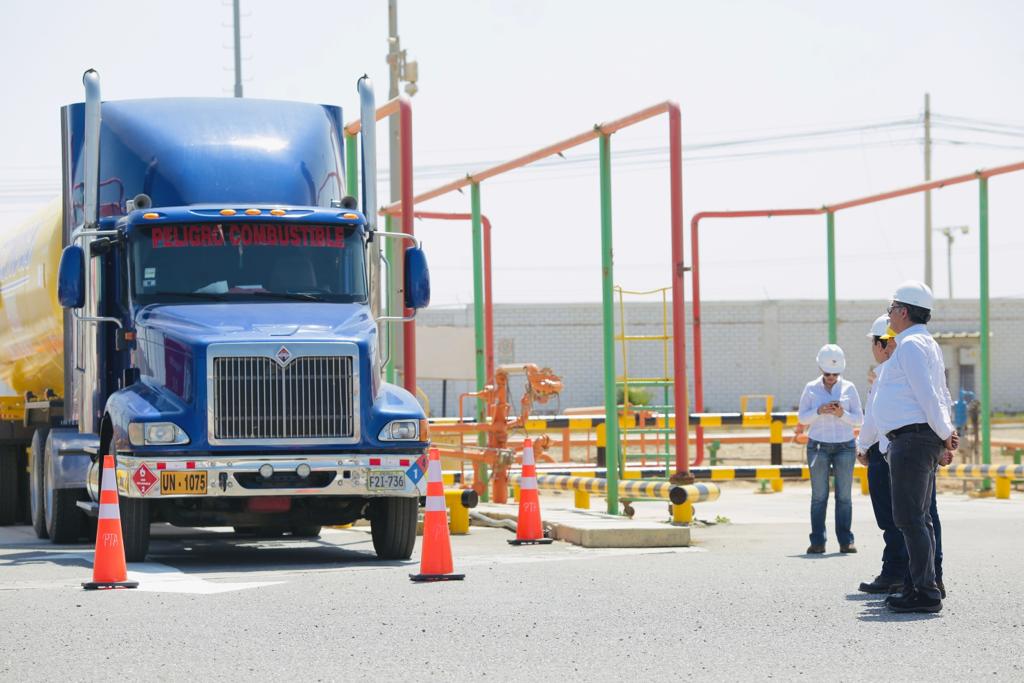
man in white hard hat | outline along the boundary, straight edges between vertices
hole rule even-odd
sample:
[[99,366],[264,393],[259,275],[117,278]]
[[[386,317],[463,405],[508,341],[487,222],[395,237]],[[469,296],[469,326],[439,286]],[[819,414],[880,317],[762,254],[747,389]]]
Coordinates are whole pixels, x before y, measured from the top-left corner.
[[[889,466],[883,453],[889,446],[885,435],[879,434],[875,424],[873,401],[875,394],[873,383],[883,372],[885,364],[896,348],[895,333],[889,326],[888,315],[882,315],[874,321],[868,334],[876,366],[869,376],[870,387],[865,401],[864,422],[857,440],[857,460],[867,468],[870,496],[877,525],[882,530],[884,543],[881,572],[874,580],[860,583],[859,590],[869,593],[894,593],[901,590],[908,592],[912,585],[905,542],[893,519],[891,485]],[[946,598],[942,577],[941,528],[934,488],[930,512],[935,534],[935,563],[936,583],[942,598]],[[953,455],[947,453],[949,460],[944,456],[942,464],[948,464]]]
[[877,380],[871,406],[872,417],[876,430],[887,438],[894,520],[904,537],[908,553],[912,590],[886,599],[890,608],[898,612],[939,612],[942,607],[941,592],[936,582],[935,567],[935,534],[929,510],[934,492],[934,472],[947,452],[958,448],[959,439],[949,417],[944,363],[941,350],[926,328],[933,305],[932,292],[925,284],[909,280],[897,288],[888,310],[890,327],[896,332],[896,347]]
[[825,520],[828,502],[830,470],[835,474],[835,527],[841,553],[855,553],[854,536],[851,530],[852,514],[851,491],[855,459],[854,428],[862,423],[862,412],[859,396],[853,383],[840,377],[846,366],[845,354],[838,345],[828,344],[819,349],[816,360],[822,375],[807,383],[800,398],[798,422],[808,425],[807,457],[812,487],[810,514],[811,520],[810,545],[807,554],[821,554],[825,552],[826,536]]

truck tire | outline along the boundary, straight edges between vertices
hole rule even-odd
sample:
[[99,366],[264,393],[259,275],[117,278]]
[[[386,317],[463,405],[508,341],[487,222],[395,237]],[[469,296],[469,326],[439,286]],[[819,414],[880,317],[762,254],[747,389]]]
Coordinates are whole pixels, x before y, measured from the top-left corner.
[[372,505],[370,518],[371,524],[371,534],[374,548],[379,559],[386,560],[402,560],[411,558],[415,542],[418,517],[418,499],[390,497],[376,500]]
[[47,461],[52,455],[48,449],[44,449],[43,494],[43,512],[46,533],[52,542],[56,544],[74,543],[81,538],[84,518],[83,512],[77,507],[77,501],[82,497],[82,491],[78,489],[53,489],[53,482],[52,463]]
[[19,508],[17,454],[16,449],[9,447],[0,448],[0,526],[13,525],[17,520]]
[[126,562],[141,562],[145,561],[150,542],[151,524],[149,503],[145,500],[120,497],[119,501],[123,541],[125,552]]
[[41,428],[34,431],[31,448],[29,468],[30,472],[30,508],[31,522],[37,538],[44,539],[49,538],[45,513],[45,447],[50,428]]

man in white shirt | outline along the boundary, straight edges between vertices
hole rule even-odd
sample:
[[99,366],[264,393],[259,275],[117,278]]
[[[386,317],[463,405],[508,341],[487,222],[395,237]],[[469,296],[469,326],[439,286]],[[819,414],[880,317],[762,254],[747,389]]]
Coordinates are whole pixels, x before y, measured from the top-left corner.
[[890,608],[899,612],[939,612],[943,606],[935,574],[935,536],[929,510],[935,486],[934,473],[947,450],[952,451],[958,447],[959,439],[949,417],[944,363],[941,350],[924,325],[930,320],[933,301],[931,290],[922,283],[908,280],[895,291],[889,310],[890,327],[896,332],[896,348],[877,381],[870,408],[875,430],[889,440],[888,450],[893,502],[893,518],[904,537],[908,552],[912,591],[887,599]]
[[841,348],[833,344],[826,344],[817,353],[817,363],[822,375],[805,385],[799,404],[799,422],[808,425],[807,457],[812,487],[810,514],[811,520],[810,544],[807,554],[821,554],[825,552],[826,535],[825,520],[828,502],[830,470],[834,471],[835,485],[835,527],[841,553],[855,553],[854,536],[851,530],[852,516],[852,501],[851,492],[855,454],[853,429],[862,423],[862,411],[858,393],[853,383],[840,377],[846,366],[845,356]]

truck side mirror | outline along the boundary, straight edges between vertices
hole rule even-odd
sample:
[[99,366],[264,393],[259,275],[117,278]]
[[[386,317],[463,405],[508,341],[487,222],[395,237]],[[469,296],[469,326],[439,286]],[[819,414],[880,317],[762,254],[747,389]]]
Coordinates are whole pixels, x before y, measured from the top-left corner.
[[58,275],[58,299],[62,307],[76,309],[84,307],[85,265],[84,251],[79,245],[70,245],[64,248],[60,261]]
[[419,247],[413,247],[406,250],[405,255],[405,271],[404,275],[405,295],[405,307],[412,309],[418,309],[428,307],[430,300],[430,284],[429,271],[425,254]]

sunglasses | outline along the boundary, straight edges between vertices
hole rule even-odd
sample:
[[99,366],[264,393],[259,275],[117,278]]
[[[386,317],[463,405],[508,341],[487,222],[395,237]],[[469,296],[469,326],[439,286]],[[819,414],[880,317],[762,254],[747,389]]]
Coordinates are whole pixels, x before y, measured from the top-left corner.
[[825,377],[837,377],[841,374],[839,373],[823,373],[824,378]]
[[892,303],[887,309],[887,313],[891,315],[893,311],[901,308],[905,309],[907,307],[901,303]]

